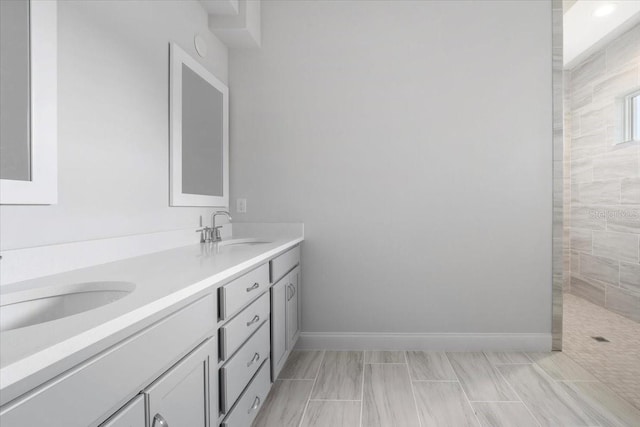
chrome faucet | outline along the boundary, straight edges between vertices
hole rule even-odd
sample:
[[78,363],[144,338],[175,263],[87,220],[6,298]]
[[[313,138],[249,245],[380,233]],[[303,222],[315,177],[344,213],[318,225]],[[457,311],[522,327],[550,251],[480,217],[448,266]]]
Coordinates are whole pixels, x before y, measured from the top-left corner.
[[228,211],[220,210],[222,211],[214,211],[211,216],[211,228],[210,233],[209,242],[217,242],[221,240],[220,232],[221,226],[216,226],[215,220],[216,216],[221,215],[226,215],[229,221],[233,219]]

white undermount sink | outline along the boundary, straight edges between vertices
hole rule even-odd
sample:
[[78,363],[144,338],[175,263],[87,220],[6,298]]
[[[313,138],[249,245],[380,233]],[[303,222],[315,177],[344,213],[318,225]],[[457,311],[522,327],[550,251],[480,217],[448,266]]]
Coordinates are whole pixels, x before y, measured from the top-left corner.
[[257,245],[262,244],[272,243],[272,242],[264,240],[253,238],[241,238],[238,239],[223,240],[217,243],[219,248],[227,246]]
[[111,303],[129,295],[135,288],[135,283],[111,281],[107,282],[90,282],[31,289],[0,294],[0,332],[21,328],[59,319],[94,309]]

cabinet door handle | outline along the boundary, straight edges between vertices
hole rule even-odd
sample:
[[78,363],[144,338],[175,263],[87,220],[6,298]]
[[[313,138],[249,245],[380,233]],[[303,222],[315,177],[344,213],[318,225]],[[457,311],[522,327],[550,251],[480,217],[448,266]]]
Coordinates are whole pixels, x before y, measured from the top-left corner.
[[288,285],[288,290],[289,292],[287,300],[291,300],[295,294],[295,287],[291,284]]
[[249,408],[248,413],[252,413],[251,412],[259,407],[261,400],[259,396],[255,396],[257,397],[254,400],[254,401],[253,405]]
[[159,413],[154,416],[152,427],[169,427],[169,425],[163,417],[162,417]]
[[249,367],[254,363],[260,360],[260,354],[256,352],[251,360],[247,363],[247,367]]
[[246,323],[247,327],[248,327],[254,324],[260,320],[260,316],[259,315],[255,315],[252,320]]
[[258,282],[256,282],[250,287],[246,288],[246,292],[250,292],[254,290],[259,288],[259,286],[260,286]]

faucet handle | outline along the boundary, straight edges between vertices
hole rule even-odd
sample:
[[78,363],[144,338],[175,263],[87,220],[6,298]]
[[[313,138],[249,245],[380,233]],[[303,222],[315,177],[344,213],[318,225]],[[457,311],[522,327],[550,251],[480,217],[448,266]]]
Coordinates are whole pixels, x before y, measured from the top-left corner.
[[222,226],[216,226],[211,229],[212,237],[212,239],[214,242],[222,240],[221,239],[220,230],[224,227]]
[[209,235],[212,229],[210,227],[206,226],[203,227],[196,230],[194,231],[202,233],[201,234],[201,238],[200,243],[204,243],[208,241],[209,241]]

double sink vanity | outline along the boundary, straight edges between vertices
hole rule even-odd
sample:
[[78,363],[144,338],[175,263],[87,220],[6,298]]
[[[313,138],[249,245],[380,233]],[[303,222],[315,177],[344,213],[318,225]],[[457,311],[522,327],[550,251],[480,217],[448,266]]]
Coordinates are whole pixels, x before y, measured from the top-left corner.
[[0,424],[4,427],[46,425],[70,427],[76,426],[141,427],[249,427],[254,419],[299,335],[300,247],[302,233],[273,233],[266,238],[226,239],[216,243],[201,243],[3,286],[1,295]]
[[[299,335],[300,244],[304,238],[301,224],[243,224],[245,231],[219,240],[222,226],[215,226],[215,216],[226,211],[213,212],[212,227],[201,229],[203,243],[195,244],[193,229],[177,230],[169,219],[163,227],[170,231],[118,237],[96,236],[93,229],[101,227],[104,216],[124,224],[133,204],[120,211],[119,199],[104,199],[107,215],[83,219],[96,224],[82,241],[55,245],[45,241],[12,243],[2,254],[0,298],[0,423],[3,427],[59,426],[158,427],[249,427]],[[11,105],[12,119],[2,121],[10,138],[2,138],[1,205],[46,205],[58,203],[57,61],[58,19],[76,6],[70,5],[58,14],[58,1],[31,1],[1,2],[3,21],[2,38],[11,41],[12,49],[2,49],[3,75],[3,105]],[[172,36],[148,37],[149,51],[166,52],[170,87],[156,86],[133,95],[154,105],[169,92],[167,117],[152,122],[136,119],[142,129],[169,129],[169,201],[170,207],[229,207],[229,114],[227,86],[207,68],[215,62],[193,49],[191,29],[166,32]],[[146,187],[136,187],[132,178],[121,191],[137,203],[136,213],[164,205],[166,198],[152,199]],[[105,151],[121,138],[109,133],[84,136],[96,148],[103,142]],[[145,146],[145,159],[161,159],[166,149],[154,139]],[[89,183],[101,173],[110,178],[113,173],[111,163],[96,164],[95,175],[81,177]],[[127,47],[122,56],[131,61]],[[74,167],[65,171],[73,177]],[[157,171],[164,163],[149,168]],[[201,28],[199,19],[192,28]],[[161,77],[167,72],[158,68]]]

